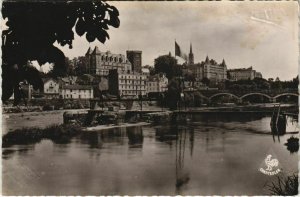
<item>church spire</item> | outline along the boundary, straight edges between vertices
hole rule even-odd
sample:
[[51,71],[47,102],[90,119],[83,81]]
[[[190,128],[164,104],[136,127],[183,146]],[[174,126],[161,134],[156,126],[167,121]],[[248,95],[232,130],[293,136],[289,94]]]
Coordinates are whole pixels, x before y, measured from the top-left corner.
[[209,58],[207,54],[205,62],[208,63],[209,62]]
[[222,66],[226,66],[226,65],[224,58],[221,64]]
[[189,65],[193,65],[194,63],[194,55],[192,51],[192,43],[190,43],[190,49],[189,58],[189,62],[188,60]]

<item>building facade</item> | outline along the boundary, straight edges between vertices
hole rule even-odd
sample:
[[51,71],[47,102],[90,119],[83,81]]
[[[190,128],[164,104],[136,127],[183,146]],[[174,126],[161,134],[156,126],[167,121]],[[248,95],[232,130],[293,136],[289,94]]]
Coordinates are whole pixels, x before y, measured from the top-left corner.
[[158,75],[150,76],[147,83],[147,93],[157,93],[166,92],[168,89],[168,80],[166,76],[164,75],[160,76],[157,74]]
[[60,93],[61,98],[66,99],[89,99],[94,98],[93,88],[92,86],[84,85],[66,85],[62,87]]
[[119,72],[115,69],[116,70],[110,70],[109,73],[108,80],[109,92],[110,94],[119,96],[124,97],[129,96],[136,97],[140,95],[146,95],[147,91],[147,86],[146,82],[147,80],[147,76],[142,74],[136,73],[130,72],[132,73],[123,73]]
[[224,60],[224,58],[221,64],[218,64],[215,60],[211,59],[211,60],[207,57],[206,56],[206,60],[203,62],[196,64],[190,66],[193,73],[197,81],[200,81],[205,78],[209,79],[211,81],[215,82],[219,82],[223,81],[227,79],[227,66]]
[[243,80],[253,80],[255,78],[262,78],[262,74],[259,72],[255,72],[257,71],[252,69],[254,68],[250,67],[248,68],[232,69],[228,70],[228,75],[229,79],[234,81]]
[[130,62],[132,66],[132,71],[134,72],[141,73],[142,69],[142,51],[133,51],[129,50],[131,51],[127,51],[126,50],[127,58]]
[[53,79],[49,78],[44,78],[42,79],[44,83],[44,97],[48,99],[57,98],[59,98],[59,82]]
[[102,76],[108,76],[109,72],[109,70],[116,69],[120,72],[127,72],[127,73],[131,72],[131,64],[125,56],[121,54],[113,54],[109,51],[105,52],[100,52],[100,51],[97,46],[96,46],[93,51],[89,48],[85,56],[88,60],[89,74],[94,74]]

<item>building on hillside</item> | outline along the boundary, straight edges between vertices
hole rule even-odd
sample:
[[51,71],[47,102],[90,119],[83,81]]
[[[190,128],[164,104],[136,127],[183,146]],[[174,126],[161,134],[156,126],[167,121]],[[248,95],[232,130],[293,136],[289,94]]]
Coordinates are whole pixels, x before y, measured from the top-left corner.
[[142,74],[136,73],[130,72],[132,73],[122,73],[118,72],[115,68],[115,70],[111,70],[109,71],[108,82],[109,92],[110,94],[119,96],[124,97],[128,96],[135,97],[139,96],[140,95],[146,95],[147,90],[146,79],[147,81],[147,76]]
[[49,78],[44,78],[42,79],[44,83],[44,97],[48,99],[57,98],[59,98],[59,92],[60,88],[59,86],[59,82],[53,79]]
[[161,75],[157,74],[153,76],[149,76],[149,78],[147,82],[147,93],[157,93],[166,92],[168,89],[168,80],[166,76],[165,75]]
[[201,63],[190,65],[191,69],[194,74],[197,81],[201,81],[202,79],[206,78],[213,82],[221,82],[227,79],[227,66],[224,59],[223,60],[221,64],[218,64],[215,60],[211,59],[207,56],[205,61],[202,61]]
[[150,69],[148,68],[142,68],[141,73],[144,75],[150,76]]
[[89,48],[85,56],[88,60],[89,74],[94,74],[102,76],[108,76],[109,72],[109,70],[116,69],[120,72],[124,72],[128,73],[131,72],[131,64],[124,55],[120,54],[114,54],[109,51],[105,52],[100,52],[100,51],[97,46],[96,46],[93,51]]
[[130,62],[132,66],[132,71],[134,72],[141,73],[142,69],[142,51],[136,51],[128,50],[127,52],[126,50],[127,58]]
[[64,99],[89,99],[94,98],[93,88],[92,86],[84,85],[78,85],[74,84],[76,85],[66,85],[62,87],[60,93],[60,97]]
[[260,72],[255,72],[255,78],[262,78],[262,73]]
[[243,80],[252,80],[257,77],[258,78],[262,78],[262,74],[259,72],[255,72],[257,71],[252,69],[254,68],[250,67],[249,68],[245,68],[233,69],[228,70],[228,75],[229,79],[234,81]]
[[77,80],[78,77],[76,76],[66,76],[68,77],[63,77],[59,79],[60,85],[71,85],[76,84]]

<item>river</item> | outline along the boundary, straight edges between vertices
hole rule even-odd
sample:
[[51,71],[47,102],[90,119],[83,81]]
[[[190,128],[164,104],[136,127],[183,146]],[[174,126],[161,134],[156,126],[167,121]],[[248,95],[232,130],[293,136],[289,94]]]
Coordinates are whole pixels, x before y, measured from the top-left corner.
[[270,117],[256,114],[237,113],[235,114],[225,114],[195,115],[188,124],[176,125],[163,124],[165,125],[120,128],[94,132],[86,132],[72,138],[70,142],[62,144],[46,139],[34,144],[14,145],[3,149],[2,191],[4,195],[178,195],[266,195],[271,193],[265,185],[275,180],[276,176],[266,175],[258,170],[266,167],[265,161],[267,154],[278,160],[280,171],[278,175],[285,176],[298,172],[298,160],[297,153],[290,153],[284,145],[291,136],[298,136],[295,132],[297,123],[288,118],[287,133],[279,138],[270,135]]

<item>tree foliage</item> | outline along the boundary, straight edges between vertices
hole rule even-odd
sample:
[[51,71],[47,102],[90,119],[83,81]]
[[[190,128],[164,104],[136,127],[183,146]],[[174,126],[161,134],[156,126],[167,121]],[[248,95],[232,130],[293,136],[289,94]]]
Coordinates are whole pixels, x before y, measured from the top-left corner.
[[168,88],[166,100],[168,102],[166,102],[168,106],[171,110],[176,110],[178,105],[178,103],[180,100],[180,94],[182,90],[181,87],[180,81],[174,78],[174,79],[171,80],[168,85]]
[[180,66],[181,65],[177,65],[177,60],[173,57],[169,55],[164,55],[162,56],[158,56],[160,57],[156,58],[154,63],[155,73],[165,73],[167,78],[170,80],[171,79],[176,76],[178,76],[182,74],[182,72]]
[[34,67],[27,69],[27,61],[32,61],[36,60],[40,66],[48,62],[54,63],[53,72],[59,71],[60,75],[66,72],[65,59],[63,52],[53,45],[56,42],[62,46],[68,45],[71,49],[74,38],[73,26],[76,32],[80,36],[85,35],[88,42],[92,42],[96,39],[103,43],[109,38],[107,31],[110,26],[117,28],[120,24],[118,10],[113,6],[101,1],[57,1],[51,2],[47,1],[41,2],[29,1],[4,1],[2,4],[2,17],[7,20],[6,25],[9,28],[2,31],[2,92],[2,101],[6,100],[15,92],[15,98],[18,94],[19,84],[20,80],[26,79],[28,81],[35,80],[32,85],[36,89],[41,87],[39,76],[33,75],[37,78],[31,79],[28,78]]

